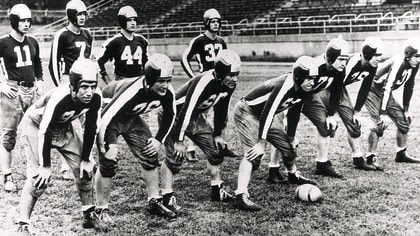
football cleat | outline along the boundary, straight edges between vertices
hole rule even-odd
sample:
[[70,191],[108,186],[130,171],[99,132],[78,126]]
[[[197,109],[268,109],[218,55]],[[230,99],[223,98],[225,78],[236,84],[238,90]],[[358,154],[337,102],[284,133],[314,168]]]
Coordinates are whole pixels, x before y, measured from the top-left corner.
[[187,154],[187,161],[190,162],[198,162],[198,157],[197,159],[196,152],[194,151],[189,151]]
[[91,207],[91,208],[83,212],[83,220],[82,227],[86,229],[93,228],[96,230],[104,232],[110,231],[108,225],[104,222],[102,220],[99,214],[101,212],[96,212],[95,209],[95,207]]
[[332,163],[329,161],[325,162],[318,162],[317,161],[315,174],[319,175],[328,176],[336,178],[345,179],[344,176],[337,171],[332,167]]
[[4,190],[7,192],[13,192],[17,190],[16,185],[15,185],[11,174],[7,174],[5,175],[4,176]]
[[18,227],[16,231],[16,232],[20,233],[17,235],[27,236],[32,235],[31,232],[30,228],[30,224],[29,224],[25,222],[18,222]]
[[296,173],[288,173],[288,177],[289,183],[294,184],[302,185],[303,184],[310,184],[317,185],[317,183],[315,181],[305,177],[301,175],[299,171],[294,172]]
[[406,149],[402,150],[398,152],[397,152],[395,160],[397,162],[414,163],[420,163],[420,160],[409,156],[407,154]]
[[364,157],[354,157],[353,160],[353,165],[354,165],[356,169],[369,171],[376,170],[375,166],[371,165],[368,165],[363,158]]
[[178,206],[177,200],[173,194],[174,193],[168,193],[163,196],[163,205],[167,208],[173,212],[177,215],[179,215],[179,213],[182,207],[179,204]]
[[227,192],[223,187],[223,182],[220,186],[220,187],[217,185],[212,185],[211,188],[211,201],[229,202],[230,202],[234,199],[233,195]]
[[375,154],[372,154],[366,157],[366,162],[369,166],[370,165],[374,166],[376,171],[384,171],[384,168],[378,165],[376,159],[377,161],[377,158]]
[[157,199],[153,198],[149,200],[148,213],[156,215],[171,218],[171,219],[176,218],[176,213],[172,211],[162,204],[162,199]]
[[270,167],[269,170],[268,182],[278,184],[289,184],[288,179],[287,177],[283,176],[281,172],[279,167]]
[[243,193],[242,193],[235,196],[234,206],[239,209],[243,210],[252,211],[258,211],[262,209],[263,208],[259,205],[255,203],[250,200],[247,194]]
[[104,222],[106,225],[114,227],[117,225],[111,216],[110,210],[107,208],[96,208],[96,210],[95,210],[102,222]]

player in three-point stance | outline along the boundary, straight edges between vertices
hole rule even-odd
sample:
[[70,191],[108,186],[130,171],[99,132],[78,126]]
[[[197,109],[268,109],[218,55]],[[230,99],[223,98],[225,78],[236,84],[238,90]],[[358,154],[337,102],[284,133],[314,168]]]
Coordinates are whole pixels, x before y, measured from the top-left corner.
[[39,44],[35,38],[26,34],[31,26],[31,12],[27,6],[23,4],[16,4],[10,10],[9,16],[11,27],[11,32],[4,36],[0,37],[0,65],[2,70],[0,84],[0,108],[1,112],[0,119],[1,136],[0,155],[0,164],[4,177],[4,187],[5,191],[13,191],[17,189],[13,181],[11,167],[12,159],[12,151],[16,144],[16,133],[17,127],[24,113],[30,105],[34,103],[37,97],[41,92],[43,77],[40,55]]
[[295,148],[292,140],[287,137],[283,123],[284,111],[293,106],[302,103],[307,95],[312,91],[314,84],[314,79],[317,78],[318,70],[314,59],[307,56],[300,56],[293,66],[293,73],[283,75],[264,82],[260,85],[253,89],[238,102],[234,109],[234,116],[235,126],[244,147],[245,153],[239,167],[238,180],[235,201],[235,207],[245,210],[254,211],[260,210],[261,206],[252,202],[249,198],[248,186],[252,175],[252,171],[257,170],[264,155],[267,141],[282,154],[283,162],[288,172],[288,181],[293,184],[317,184],[313,181],[300,175],[295,164],[296,154]]
[[148,42],[142,35],[134,33],[137,26],[137,12],[130,6],[124,6],[119,9],[118,14],[118,21],[121,28],[121,32],[113,37],[105,41],[102,45],[102,49],[100,55],[98,55],[98,64],[100,69],[100,73],[102,78],[106,84],[113,80],[107,73],[105,67],[105,63],[110,60],[114,60],[114,72],[115,80],[121,80],[121,79],[138,77],[142,75],[144,66],[148,58],[147,52]]
[[[88,13],[85,4],[80,0],[71,0],[66,5],[66,15],[69,22],[67,27],[60,29],[55,35],[52,42],[49,65],[49,70],[53,83],[57,86],[61,83],[67,83],[69,76],[69,70],[76,59],[80,57],[90,58],[91,56],[92,45],[93,39],[89,31],[82,27],[85,25]],[[62,157],[60,158],[61,170],[61,178],[68,180],[72,179],[72,175],[69,167]]]
[[[28,232],[32,212],[36,203],[45,191],[50,181],[52,172],[51,163],[51,149],[54,148],[62,155],[72,171],[82,205],[83,217],[82,228],[94,228],[100,230],[106,229],[94,213],[94,205],[92,179],[95,162],[89,159],[90,154],[94,143],[100,122],[100,113],[102,101],[101,91],[97,88],[97,70],[96,63],[86,58],[79,58],[73,65],[69,72],[70,85],[65,83],[47,92],[29,107],[22,120],[19,129],[27,159],[27,168],[25,185],[22,190],[19,206],[20,215],[18,231]],[[77,119],[85,114],[84,132],[74,126],[73,120]]]
[[[220,50],[227,49],[226,43],[223,38],[218,35],[222,27],[221,16],[219,12],[216,9],[212,8],[205,11],[203,15],[203,21],[205,29],[205,32],[193,38],[184,52],[182,56],[181,64],[186,74],[192,79],[196,74],[190,62],[195,58],[198,64],[200,74],[201,73],[214,68],[214,61]],[[198,160],[195,154],[195,147],[188,138],[187,141],[188,144],[187,149],[188,153],[187,160],[191,162],[196,162]],[[224,154],[227,156],[235,156],[237,155],[227,148],[225,144]]]
[[[224,159],[224,155],[220,151],[225,143],[222,136],[222,133],[227,123],[229,104],[237,82],[241,64],[240,57],[235,51],[225,49],[221,51],[215,61],[215,68],[196,76],[183,85],[176,91],[177,107],[177,115],[175,124],[165,143],[167,154],[166,160],[162,163],[162,188],[163,200],[165,205],[175,200],[173,186],[174,176],[180,172],[183,161],[186,156],[186,148],[183,143],[185,136],[188,136],[203,152],[207,159],[207,168],[211,178],[211,201],[231,201],[233,196],[224,189],[221,173],[221,165]],[[213,130],[203,113],[213,108],[214,114],[214,123]]]
[[368,159],[377,160],[376,150],[379,139],[389,124],[386,121],[386,115],[390,118],[397,128],[397,136],[396,134],[397,145],[395,161],[409,163],[419,163],[420,160],[412,157],[407,154],[407,144],[408,134],[412,119],[409,111],[411,99],[415,82],[416,75],[419,69],[420,55],[420,39],[416,38],[411,38],[406,41],[403,53],[394,56],[387,60],[379,67],[367,98],[366,107],[373,122],[375,123],[369,134],[368,142],[369,144],[367,156]]
[[[109,226],[115,226],[114,221],[110,215],[109,206],[109,196],[112,186],[112,179],[116,174],[118,167],[118,139],[120,135],[124,138],[136,158],[140,160],[141,173],[146,185],[150,213],[172,218],[177,217],[175,212],[163,205],[161,196],[159,192],[159,150],[171,129],[175,119],[176,106],[175,101],[175,92],[170,84],[173,72],[173,66],[171,60],[165,55],[157,53],[151,56],[145,66],[145,77],[126,79],[111,83],[103,88],[103,97],[110,100],[102,112],[102,122],[98,136],[99,162],[99,169],[96,174],[96,195],[97,213],[102,221]],[[162,106],[163,116],[159,127],[154,138],[148,124],[140,115],[153,111]]]

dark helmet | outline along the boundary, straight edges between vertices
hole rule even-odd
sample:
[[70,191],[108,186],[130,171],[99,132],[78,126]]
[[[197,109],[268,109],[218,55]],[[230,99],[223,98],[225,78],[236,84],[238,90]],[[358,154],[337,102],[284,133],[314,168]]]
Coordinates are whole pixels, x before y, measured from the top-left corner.
[[371,60],[373,56],[378,55],[382,55],[383,53],[383,43],[381,39],[377,37],[372,36],[368,36],[364,41],[362,45],[362,52],[363,58],[364,58],[369,61],[370,60]]
[[318,68],[315,59],[311,57],[307,56],[300,56],[293,65],[293,78],[296,84],[301,85],[305,79],[310,78],[314,78],[319,75],[318,74]]
[[172,62],[169,57],[163,54],[157,53],[156,53],[149,57],[149,58],[145,65],[145,69],[144,70],[146,81],[149,86],[151,86],[160,78],[171,78],[173,73],[173,66]]
[[339,37],[331,39],[326,47],[325,56],[326,54],[327,61],[328,63],[333,64],[339,56],[345,57],[349,57],[350,49],[348,43],[343,39]]
[[134,8],[130,6],[125,6],[121,8],[120,9],[118,13],[118,22],[121,28],[122,27],[123,29],[127,29],[127,22],[129,18],[136,18],[136,20],[138,16]]
[[73,24],[77,26],[79,26],[77,22],[77,15],[81,13],[85,13],[87,16],[87,9],[85,4],[80,0],[70,0],[66,5],[66,14],[69,21]]
[[241,60],[239,56],[235,51],[227,49],[224,49],[219,52],[215,60],[215,71],[219,79],[224,79],[227,75],[231,74],[238,75],[240,71],[241,64]]
[[404,53],[405,58],[410,58],[414,56],[416,57],[420,57],[420,55],[419,51],[420,47],[419,42],[420,44],[420,39],[416,38],[411,38],[407,40],[405,44]]
[[23,19],[27,19],[31,20],[31,12],[27,5],[23,4],[16,4],[10,9],[9,13],[9,17],[11,26],[14,30],[18,31],[18,25],[19,21]]
[[220,24],[219,25],[219,29],[217,30],[220,30],[221,26],[221,16],[219,12],[216,9],[212,8],[205,11],[203,17],[203,22],[206,30],[209,30],[210,28],[210,20],[213,19],[218,19]]
[[97,64],[93,61],[89,59],[83,57],[79,57],[73,64],[70,70],[69,77],[70,83],[73,87],[73,91],[77,92],[80,86],[80,83],[85,81],[88,82],[93,82],[97,83],[98,81],[98,69]]

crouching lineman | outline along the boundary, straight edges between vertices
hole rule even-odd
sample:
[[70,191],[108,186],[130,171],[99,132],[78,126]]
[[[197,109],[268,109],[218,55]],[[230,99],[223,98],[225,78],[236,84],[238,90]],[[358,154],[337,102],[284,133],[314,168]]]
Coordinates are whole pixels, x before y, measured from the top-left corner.
[[416,75],[419,69],[420,53],[420,39],[416,38],[412,38],[406,41],[403,53],[394,56],[387,60],[383,64],[378,70],[376,74],[375,79],[370,89],[366,103],[366,107],[373,122],[375,123],[374,128],[371,129],[368,140],[369,145],[367,156],[368,160],[376,160],[376,150],[379,139],[388,125],[384,116],[388,115],[397,128],[397,145],[395,161],[409,163],[419,163],[420,160],[409,156],[407,153],[407,144],[408,134],[412,119],[409,110],[411,99],[415,82]]
[[262,158],[264,155],[267,141],[271,143],[282,155],[283,160],[288,172],[288,181],[293,184],[306,184],[304,183],[316,184],[315,182],[300,175],[295,164],[296,154],[293,141],[287,137],[283,123],[283,111],[295,105],[303,102],[308,92],[312,91],[314,83],[314,79],[318,72],[314,59],[307,56],[300,56],[294,64],[292,74],[287,74],[274,78],[263,83],[251,91],[237,103],[234,109],[234,116],[235,126],[244,147],[245,153],[239,167],[238,181],[235,199],[235,206],[240,209],[254,211],[260,210],[261,206],[253,202],[249,199],[248,186],[253,171],[258,169]]
[[[233,196],[224,189],[221,174],[221,165],[224,159],[223,150],[225,143],[222,137],[222,131],[226,127],[229,105],[232,94],[236,88],[236,84],[240,70],[241,63],[239,55],[234,51],[228,49],[220,51],[215,61],[215,68],[197,75],[186,83],[176,91],[177,105],[177,115],[175,124],[165,143],[167,153],[167,157],[162,164],[162,192],[165,205],[171,207],[175,199],[173,188],[174,175],[179,173],[183,162],[186,156],[186,148],[183,143],[184,136],[190,138],[203,152],[207,159],[207,168],[211,178],[211,201],[231,201]],[[203,114],[203,113],[213,107],[214,113],[214,131]]]
[[[64,157],[73,173],[78,192],[82,203],[83,219],[83,228],[94,228],[103,231],[104,225],[92,214],[95,208],[93,198],[92,178],[95,162],[89,158],[99,125],[102,96],[97,86],[97,67],[93,61],[80,57],[72,66],[69,77],[70,84],[63,84],[49,91],[28,109],[23,118],[19,128],[27,159],[27,178],[23,188],[19,206],[20,212],[19,226],[18,231],[25,232],[29,231],[30,216],[39,197],[45,192],[51,177],[51,149],[56,148]],[[71,122],[83,115],[86,119],[83,135]]]
[[[171,218],[177,217],[175,213],[163,205],[159,190],[158,153],[161,145],[170,131],[175,119],[175,93],[170,83],[173,71],[172,61],[165,55],[156,53],[151,56],[145,66],[145,77],[126,79],[111,83],[103,88],[104,99],[111,99],[102,112],[102,121],[98,137],[99,155],[99,169],[96,173],[96,213],[102,221],[109,226],[115,225],[108,209],[109,197],[112,186],[112,179],[116,174],[118,167],[118,136],[123,136],[135,157],[140,160],[142,177],[146,185],[150,213]],[[144,119],[139,115],[148,113],[161,106],[163,111],[163,118],[155,137],[153,137],[148,125]]]

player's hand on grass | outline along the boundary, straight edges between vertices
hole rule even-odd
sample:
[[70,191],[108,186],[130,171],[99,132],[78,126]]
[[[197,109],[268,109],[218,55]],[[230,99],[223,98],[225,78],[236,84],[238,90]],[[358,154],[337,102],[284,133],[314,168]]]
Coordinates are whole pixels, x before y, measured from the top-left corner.
[[149,138],[147,142],[147,145],[144,147],[142,152],[145,157],[151,157],[157,154],[161,145],[161,143],[157,140],[154,138]]
[[260,139],[253,147],[246,152],[246,156],[245,156],[248,161],[251,161],[255,159],[263,156],[265,152],[266,142],[266,140],[264,140]]
[[181,142],[177,141],[174,145],[174,153],[176,160],[176,161],[181,162],[186,158],[187,153],[185,145]]
[[10,99],[12,99],[16,98],[17,94],[16,95],[17,91],[17,88],[13,87],[12,87],[8,85],[4,82],[1,82],[0,85],[0,92]]
[[83,179],[88,179],[88,180],[92,178],[93,176],[96,162],[92,160],[88,160],[90,161],[82,161],[80,164],[80,178]]
[[34,183],[34,187],[38,188],[36,189],[46,188],[50,180],[52,172],[50,167],[47,167],[39,166],[37,172],[37,173],[33,178],[35,179]]

